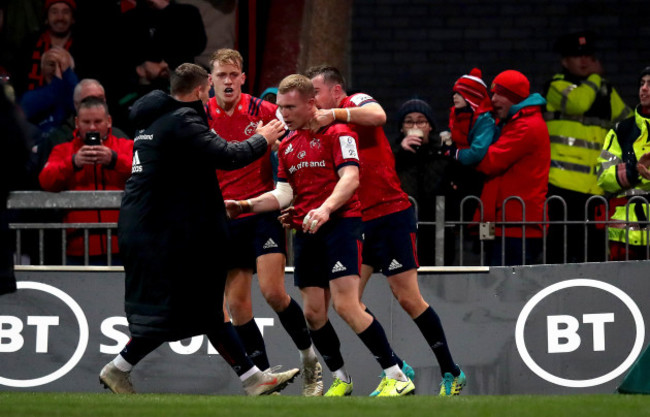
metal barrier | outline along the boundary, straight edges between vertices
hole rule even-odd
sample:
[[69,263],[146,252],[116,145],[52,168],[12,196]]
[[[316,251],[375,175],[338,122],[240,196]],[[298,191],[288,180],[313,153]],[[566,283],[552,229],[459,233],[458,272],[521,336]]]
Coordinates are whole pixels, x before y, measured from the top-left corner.
[[[58,193],[35,191],[17,191],[10,193],[6,208],[14,210],[62,210],[72,209],[77,210],[94,209],[119,209],[123,193],[122,191],[66,191]],[[10,223],[8,228],[16,230],[16,263],[20,265],[22,256],[22,231],[27,230],[38,230],[38,265],[44,265],[45,253],[44,234],[46,230],[61,230],[61,244],[62,248],[61,259],[62,265],[66,265],[67,229],[82,229],[84,234],[84,264],[89,265],[89,233],[90,229],[99,230],[106,230],[107,236],[107,248],[111,247],[114,232],[117,227],[117,223],[69,223],[37,222],[35,223]],[[107,266],[112,266],[112,255],[110,249],[107,253]]]
[[[445,196],[437,196],[435,221],[419,221],[419,208],[416,200],[409,197],[414,206],[419,226],[433,226],[435,230],[435,267],[445,266],[444,253],[445,234],[452,233],[458,236],[456,243],[458,262],[448,266],[477,266],[466,264],[467,255],[464,249],[466,243],[476,243],[479,248],[479,258],[474,262],[483,267],[486,249],[485,243],[495,239],[495,231],[498,227],[503,234],[507,227],[520,227],[525,241],[527,227],[541,226],[545,232],[551,227],[562,227],[562,263],[567,263],[568,243],[568,231],[570,226],[580,226],[583,232],[583,261],[587,262],[589,255],[590,229],[597,226],[605,230],[603,241],[603,253],[607,254],[609,242],[607,230],[613,222],[620,228],[625,228],[627,238],[631,229],[645,230],[646,242],[650,242],[650,229],[648,220],[630,222],[630,204],[644,202],[647,213],[650,205],[644,196],[634,195],[626,203],[626,220],[623,224],[606,219],[598,220],[589,218],[590,208],[596,204],[602,205],[609,214],[609,201],[604,196],[592,196],[585,203],[583,220],[568,220],[568,210],[567,203],[561,196],[551,196],[544,201],[543,212],[544,221],[522,221],[516,222],[506,221],[506,209],[502,214],[501,221],[492,223],[484,221],[484,206],[477,196],[468,196],[462,199],[459,205],[459,220],[445,220],[446,208]],[[16,210],[119,209],[123,191],[68,191],[57,193],[34,191],[17,191],[10,193],[6,208]],[[70,229],[82,229],[84,233],[84,265],[88,264],[88,243],[89,231],[101,229],[106,230],[109,248],[117,226],[117,223],[97,223],[15,222],[8,226],[16,232],[16,251],[19,265],[22,252],[22,232],[35,229],[38,233],[38,265],[44,265],[45,253],[44,234],[46,230],[61,230],[62,251],[61,256],[62,265],[66,264],[66,231]],[[521,218],[526,218],[526,203],[518,196],[509,196],[504,201],[504,207],[508,210],[513,210],[513,205],[518,205],[521,212]],[[554,221],[548,220],[549,204],[561,204],[561,220]],[[548,249],[547,233],[544,233],[542,239],[541,263],[548,263]],[[467,220],[468,208],[469,204],[476,204],[477,217]],[[501,257],[503,265],[506,252],[505,240],[501,240]],[[288,245],[288,265],[292,264],[293,255],[292,246]],[[524,243],[521,266],[526,264],[526,247]],[[646,259],[650,259],[650,245],[646,245]],[[107,253],[107,265],[111,266],[111,254]],[[629,244],[626,239],[626,257],[628,254]]]

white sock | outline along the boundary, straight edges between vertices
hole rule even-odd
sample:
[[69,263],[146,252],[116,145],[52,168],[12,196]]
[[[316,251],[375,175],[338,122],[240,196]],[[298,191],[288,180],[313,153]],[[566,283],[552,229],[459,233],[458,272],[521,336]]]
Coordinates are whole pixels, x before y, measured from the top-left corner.
[[344,366],[342,367],[337,370],[333,372],[334,377],[338,378],[344,382],[349,383],[351,382],[351,378]]
[[112,362],[120,371],[125,372],[129,372],[133,369],[133,365],[128,362],[119,354],[118,354]]
[[387,378],[391,379],[395,379],[404,382],[408,381],[408,379],[398,366],[397,364],[385,369],[384,370]]
[[247,371],[239,377],[242,382],[259,372],[261,372],[257,366],[253,366],[250,370]]
[[310,362],[312,363],[317,361],[318,359],[313,344],[308,348],[303,350],[299,350],[301,362],[304,364],[305,363]]

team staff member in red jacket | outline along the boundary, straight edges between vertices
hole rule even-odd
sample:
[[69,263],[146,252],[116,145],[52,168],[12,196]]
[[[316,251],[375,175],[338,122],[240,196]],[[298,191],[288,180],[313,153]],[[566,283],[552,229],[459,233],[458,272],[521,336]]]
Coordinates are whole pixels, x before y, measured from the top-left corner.
[[[72,140],[55,146],[39,176],[41,187],[46,191],[58,192],[68,190],[123,190],[126,182],[131,173],[133,141],[115,137],[111,132],[111,120],[106,103],[102,99],[91,96],[81,102],[75,122],[76,126]],[[117,222],[119,210],[85,210],[68,212],[64,218],[64,223]],[[89,239],[90,264],[106,263],[107,245],[106,232],[99,229],[95,231],[91,229]],[[84,239],[82,230],[70,230],[67,245],[68,263],[79,264],[83,262],[84,250]],[[102,144],[86,146],[85,141],[89,133],[98,135]],[[111,242],[111,252],[116,255],[119,251],[116,237]],[[114,257],[111,263],[120,264],[119,259]]]
[[[530,82],[522,73],[512,70],[507,70],[496,76],[491,86],[493,106],[500,130],[500,134],[496,142],[489,147],[485,156],[476,169],[487,175],[481,198],[484,212],[482,222],[502,222],[504,210],[506,222],[543,221],[543,207],[547,192],[550,163],[550,142],[548,130],[542,116],[541,109],[546,103],[545,99],[537,93],[530,94]],[[541,223],[533,225],[513,225],[503,228],[498,225],[495,229],[496,239],[487,252],[487,260],[490,265],[521,265],[525,240],[525,263],[529,264],[534,262],[541,252],[543,232]],[[504,200],[511,196],[520,197],[525,204],[525,220],[522,215],[524,211],[520,202],[516,200],[509,200],[504,206]],[[505,239],[505,258],[502,258],[502,239]]]

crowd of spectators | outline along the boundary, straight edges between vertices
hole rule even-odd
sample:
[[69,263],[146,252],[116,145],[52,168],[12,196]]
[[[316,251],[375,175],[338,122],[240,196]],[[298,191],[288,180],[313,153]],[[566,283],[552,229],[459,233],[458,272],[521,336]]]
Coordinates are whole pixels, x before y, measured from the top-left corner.
[[[560,58],[560,69],[537,95],[525,75],[515,71],[503,72],[489,85],[477,67],[459,78],[450,89],[453,97],[448,126],[437,127],[431,105],[417,98],[408,99],[396,110],[398,131],[392,144],[396,165],[403,189],[417,201],[419,221],[435,222],[436,196],[446,197],[445,221],[483,223],[516,222],[506,226],[497,226],[488,238],[486,264],[601,261],[611,258],[604,249],[605,227],[592,223],[586,228],[569,222],[608,219],[634,195],[646,195],[643,187],[636,186],[616,198],[598,179],[605,167],[600,159],[607,133],[635,114],[605,77],[602,64],[596,57],[596,34],[586,30],[561,37],[554,46]],[[25,134],[30,151],[22,188],[48,190],[50,168],[44,170],[53,155],[69,164],[69,174],[85,185],[59,186],[55,189],[106,189],[123,186],[123,177],[115,185],[80,178],[87,170],[78,159],[87,147],[113,148],[108,142],[132,138],[136,134],[129,118],[129,109],[137,99],[156,89],[168,90],[170,71],[183,62],[192,62],[206,50],[207,37],[198,8],[165,0],[125,1],[93,5],[92,13],[73,0],[47,0],[43,2],[42,29],[27,36],[13,60],[0,56],[0,76],[9,99],[13,98],[25,120]],[[80,127],[79,109],[89,97],[104,102],[106,132],[100,132],[100,145],[83,144],[89,130]],[[437,250],[434,227],[420,227],[418,247],[422,265],[434,265]],[[456,228],[447,228],[443,249],[445,265],[456,263],[459,248]],[[630,149],[626,159],[635,179],[642,178],[643,150]],[[114,149],[111,159],[92,165],[101,168],[102,175],[116,168],[115,151],[119,161],[129,160]],[[638,208],[628,220],[645,221],[647,215]],[[101,29],[108,23],[119,28],[118,35],[110,35]],[[479,227],[466,228],[476,244]],[[609,238],[625,245],[626,238],[610,233]],[[570,223],[542,225],[545,220]],[[126,44],[130,47],[120,54],[117,47]],[[466,200],[468,196],[480,196],[480,200]],[[542,237],[549,239],[542,248]]]

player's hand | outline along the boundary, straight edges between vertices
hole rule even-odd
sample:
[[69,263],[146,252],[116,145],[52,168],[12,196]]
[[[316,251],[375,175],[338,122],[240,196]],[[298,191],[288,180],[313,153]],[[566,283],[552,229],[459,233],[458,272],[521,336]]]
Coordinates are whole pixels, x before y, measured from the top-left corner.
[[265,125],[260,121],[257,127],[256,132],[264,137],[267,142],[268,146],[273,146],[277,141],[281,137],[285,134],[285,131],[283,123],[276,119],[274,119]]
[[417,151],[422,144],[423,140],[420,136],[409,135],[402,139],[401,143],[401,147],[405,150],[413,153],[417,153]]
[[278,219],[284,228],[291,228],[293,219],[296,215],[296,211],[294,207],[293,206],[289,206],[281,211],[281,215],[278,218]]
[[318,109],[315,113],[312,121],[314,126],[309,126],[314,130],[318,130],[320,127],[328,125],[334,122],[334,116],[331,109]]
[[317,209],[312,210],[304,217],[302,227],[303,232],[313,234],[317,232],[323,224],[325,224],[329,219],[329,211],[321,206]]
[[235,219],[240,216],[243,212],[242,207],[238,201],[232,200],[225,200],[224,203],[225,203],[226,211],[228,218],[233,219]]

